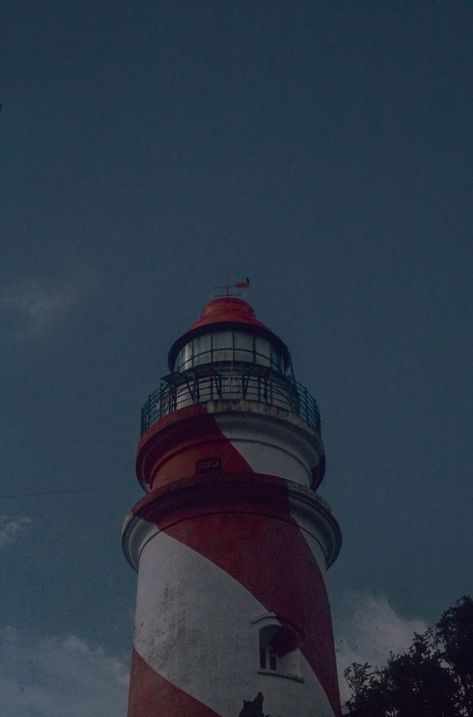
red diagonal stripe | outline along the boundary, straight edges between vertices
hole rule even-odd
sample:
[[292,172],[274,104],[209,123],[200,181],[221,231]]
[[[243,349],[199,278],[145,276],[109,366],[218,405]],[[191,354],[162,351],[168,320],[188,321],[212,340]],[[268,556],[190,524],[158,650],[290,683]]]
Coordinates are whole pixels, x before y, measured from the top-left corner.
[[222,472],[252,472],[252,468],[221,430],[213,414],[208,413],[203,405],[195,405],[184,408],[161,419],[145,433],[138,444],[136,468],[138,479],[150,488],[158,488],[175,481],[177,477],[181,478],[195,475],[198,460],[209,458],[219,458]]
[[127,717],[222,717],[218,713],[194,698],[171,683],[152,669],[136,650],[133,650],[132,659],[128,710]]

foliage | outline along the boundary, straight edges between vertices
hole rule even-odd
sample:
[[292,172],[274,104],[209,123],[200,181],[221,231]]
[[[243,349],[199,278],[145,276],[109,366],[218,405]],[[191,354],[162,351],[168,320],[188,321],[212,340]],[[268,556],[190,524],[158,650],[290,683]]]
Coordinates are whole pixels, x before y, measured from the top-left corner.
[[415,634],[413,642],[408,651],[399,655],[391,654],[385,667],[379,668],[367,664],[354,663],[344,672],[351,692],[351,697],[347,704],[348,714],[354,717],[473,717],[473,599],[465,595],[445,612],[434,628],[429,628],[424,634]]

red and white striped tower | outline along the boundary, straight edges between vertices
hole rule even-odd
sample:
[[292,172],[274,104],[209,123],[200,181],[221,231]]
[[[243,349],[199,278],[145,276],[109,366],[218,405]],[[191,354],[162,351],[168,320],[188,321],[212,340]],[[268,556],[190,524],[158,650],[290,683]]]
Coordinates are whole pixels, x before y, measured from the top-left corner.
[[278,336],[259,321],[249,303],[235,297],[220,297],[205,305],[199,320],[175,342],[169,353],[169,373],[144,405],[142,416],[142,436],[137,449],[137,476],[147,495],[135,505],[125,522],[122,547],[129,562],[139,573],[128,717],[233,717],[268,714],[274,717],[339,717],[340,709],[332,629],[325,580],[326,569],[338,555],[341,539],[339,527],[326,502],[315,493],[324,473],[324,456],[317,405],[306,389],[295,381],[288,349]]

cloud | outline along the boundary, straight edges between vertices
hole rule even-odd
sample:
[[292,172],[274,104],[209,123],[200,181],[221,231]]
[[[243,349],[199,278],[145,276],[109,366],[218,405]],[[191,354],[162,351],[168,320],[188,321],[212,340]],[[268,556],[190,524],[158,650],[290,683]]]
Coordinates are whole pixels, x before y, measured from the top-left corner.
[[351,611],[339,623],[336,636],[336,647],[340,686],[343,703],[349,696],[348,689],[343,674],[345,668],[355,662],[381,666],[385,664],[390,652],[399,653],[407,650],[411,643],[415,632],[421,633],[427,629],[427,625],[423,620],[405,618],[398,614],[390,604],[386,597],[378,596],[365,596],[357,598],[353,603]]
[[84,267],[76,267],[70,275],[55,282],[36,278],[24,278],[4,288],[0,296],[0,311],[9,324],[10,332],[16,336],[27,337],[33,337],[41,335],[58,324],[82,299],[89,291],[93,281],[92,273]]
[[32,640],[13,628],[7,627],[0,630],[0,702],[3,714],[18,717],[82,717],[102,717],[107,714],[122,717],[126,714],[128,667],[123,660],[110,655],[101,647],[94,647],[75,636],[54,637],[46,639]]
[[[47,638],[33,640],[15,629],[8,627],[0,630],[0,703],[5,714],[21,717],[65,717],[102,717],[109,714],[118,717],[125,717],[126,712],[128,677],[128,661],[109,654],[103,647],[93,646],[73,635]],[[373,665],[383,665],[391,652],[397,653],[406,650],[411,644],[414,632],[423,632],[428,626],[423,620],[405,618],[398,614],[385,597],[365,596],[352,601],[351,608],[337,626],[336,646],[342,702],[346,701],[350,695],[342,672],[353,662],[368,662]]]
[[15,541],[20,535],[24,533],[31,522],[30,518],[26,516],[14,519],[10,518],[5,515],[0,515],[0,549],[1,549]]

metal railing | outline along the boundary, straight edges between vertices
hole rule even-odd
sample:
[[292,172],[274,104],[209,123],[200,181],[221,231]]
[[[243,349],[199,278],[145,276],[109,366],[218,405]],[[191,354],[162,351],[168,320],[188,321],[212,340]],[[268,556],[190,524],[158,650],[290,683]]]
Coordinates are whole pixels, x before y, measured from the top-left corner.
[[151,393],[143,407],[141,415],[141,433],[147,432],[148,428],[162,417],[189,405],[204,404],[219,400],[246,400],[280,408],[298,416],[320,435],[321,431],[320,415],[316,401],[302,384],[270,372],[265,375],[251,375],[251,373],[223,372],[200,376],[191,371],[173,375],[162,381],[158,389]]

